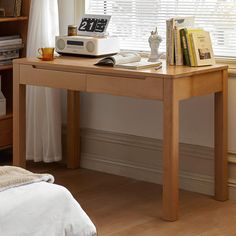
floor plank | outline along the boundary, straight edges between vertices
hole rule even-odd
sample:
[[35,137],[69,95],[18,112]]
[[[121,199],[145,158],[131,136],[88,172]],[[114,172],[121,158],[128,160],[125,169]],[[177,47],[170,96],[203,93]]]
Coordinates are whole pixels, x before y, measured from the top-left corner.
[[132,179],[84,169],[70,170],[61,165],[49,164],[45,165],[39,164],[31,164],[27,167],[34,172],[48,172],[54,175],[57,183],[63,185],[69,189],[96,225],[99,235],[106,236],[128,236],[132,235],[139,236],[155,236],[153,235],[164,236],[236,236],[236,201],[219,202],[215,201],[212,197],[186,191],[180,191],[180,219],[176,222],[166,222],[161,220],[161,199],[162,187],[159,185],[138,181]]
[[[184,191],[180,191],[180,219],[176,222],[166,222],[161,220],[161,202],[162,186],[119,176],[83,169],[71,170],[67,169],[64,164],[45,164],[28,162],[27,167],[30,171],[41,173],[47,172],[54,175],[57,183],[68,188],[90,217],[96,226],[98,231],[99,236],[128,236],[132,235],[139,236],[203,236],[236,236],[236,201],[217,202],[210,196]],[[0,165],[11,164],[11,155],[7,152],[0,152],[1,156]]]

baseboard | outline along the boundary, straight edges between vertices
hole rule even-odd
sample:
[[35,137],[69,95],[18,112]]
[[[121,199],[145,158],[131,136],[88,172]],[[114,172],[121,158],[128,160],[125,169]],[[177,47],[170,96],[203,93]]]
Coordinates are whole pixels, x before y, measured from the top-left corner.
[[[162,184],[162,141],[156,139],[105,131],[89,129],[81,129],[81,167],[128,177],[136,179],[155,183]],[[214,193],[214,183],[213,176],[214,171],[213,150],[212,148],[195,145],[185,144],[180,144],[180,188],[191,191],[211,195]],[[232,199],[236,199],[236,178],[230,178],[229,180],[230,198]]]
[[[111,161],[103,159],[103,156],[93,155],[95,154],[82,153],[81,167],[85,168],[100,171],[117,175],[133,178],[139,180],[156,183],[158,184],[162,184],[162,170],[157,168],[149,168],[141,166],[124,163]],[[195,192],[203,193],[204,194],[213,195],[213,181],[212,177],[195,174],[191,174],[187,172],[181,171],[180,176],[180,188],[183,189]]]

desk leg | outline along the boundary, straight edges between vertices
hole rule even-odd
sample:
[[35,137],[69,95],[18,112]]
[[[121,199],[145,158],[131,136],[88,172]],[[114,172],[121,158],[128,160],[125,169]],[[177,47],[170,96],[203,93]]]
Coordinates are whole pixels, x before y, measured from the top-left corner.
[[80,163],[80,92],[78,91],[74,91],[68,90],[67,93],[67,167],[73,169],[78,168]]
[[228,199],[228,171],[227,148],[227,105],[228,101],[227,92],[227,83],[228,79],[227,70],[223,71],[223,88],[222,92],[215,93],[215,199],[220,201],[224,201]]
[[13,165],[15,166],[26,167],[26,86],[21,84],[20,83],[20,67],[18,64],[14,64],[13,75]]
[[163,157],[163,167],[164,171],[163,182],[163,214],[162,219],[169,221],[174,221],[178,219],[179,190],[179,178],[178,174],[179,170],[179,103],[178,99],[175,99],[174,80],[169,79],[165,79],[164,82],[164,121],[163,119],[164,124]]

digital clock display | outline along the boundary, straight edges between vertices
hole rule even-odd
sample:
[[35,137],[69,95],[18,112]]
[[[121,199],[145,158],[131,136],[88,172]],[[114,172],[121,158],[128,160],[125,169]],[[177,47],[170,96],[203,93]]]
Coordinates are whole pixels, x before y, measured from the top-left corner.
[[105,33],[110,20],[111,16],[105,15],[99,15],[85,14],[81,19],[78,29],[78,35],[101,35]]
[[82,41],[77,41],[67,40],[67,45],[73,45],[80,46],[84,46],[84,42]]
[[108,20],[106,19],[87,18],[83,18],[81,23],[79,27],[79,31],[96,32],[104,33],[103,32],[105,31]]

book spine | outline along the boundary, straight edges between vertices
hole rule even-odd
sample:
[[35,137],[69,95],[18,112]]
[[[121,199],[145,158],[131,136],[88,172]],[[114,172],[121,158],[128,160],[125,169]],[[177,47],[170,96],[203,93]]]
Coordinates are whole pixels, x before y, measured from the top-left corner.
[[188,50],[190,62],[190,66],[195,66],[194,63],[194,62],[193,47],[191,42],[192,42],[190,38],[190,34],[192,33],[188,32],[188,29],[186,29],[186,33],[187,43]]
[[12,59],[19,58],[19,50],[9,50],[11,51],[0,52],[0,61],[2,61]]
[[5,61],[0,61],[0,66],[3,65],[11,65],[12,64],[12,60],[3,60]]
[[180,30],[178,27],[175,27],[174,32],[174,37],[175,53],[175,64],[178,65],[183,65],[183,54],[181,45]]
[[19,39],[20,37],[20,35],[13,35],[9,36],[0,36],[0,41],[8,40],[15,39]]
[[170,63],[170,56],[171,58],[170,53],[170,20],[167,20],[166,23],[166,61],[168,66]]
[[183,51],[184,65],[188,65],[189,66],[191,65],[190,62],[189,54],[188,49],[187,43],[186,30],[185,28],[184,28],[180,30],[181,44]]
[[174,55],[175,61],[174,59],[176,66],[179,60],[178,50],[177,39],[177,29],[175,26],[173,30],[173,34],[174,48]]
[[192,48],[193,62],[193,66],[197,66],[197,57],[196,52],[194,46],[193,38],[193,34],[191,32],[189,36],[190,42],[191,48]]
[[170,66],[171,65],[175,65],[175,54],[174,39],[174,20],[172,20],[171,23],[171,58],[172,58]]
[[20,49],[24,48],[24,44],[14,44],[14,45],[0,46],[0,52],[9,51],[16,49]]
[[22,39],[11,39],[13,40],[8,40],[0,41],[0,46],[5,46],[18,44],[22,44]]
[[174,45],[173,28],[173,19],[171,19],[166,21],[166,48],[167,64],[170,65],[174,65]]
[[22,0],[15,0],[15,16],[19,17],[21,14]]

